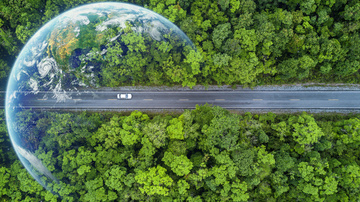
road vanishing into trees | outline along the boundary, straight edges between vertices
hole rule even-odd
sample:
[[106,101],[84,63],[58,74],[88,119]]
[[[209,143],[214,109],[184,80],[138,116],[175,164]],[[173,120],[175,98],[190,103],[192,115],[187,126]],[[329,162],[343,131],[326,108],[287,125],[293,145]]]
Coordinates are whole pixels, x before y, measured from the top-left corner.
[[[189,91],[144,91],[135,90],[131,91],[81,91],[74,93],[68,93],[69,99],[64,102],[59,102],[54,97],[53,92],[40,92],[36,95],[32,94],[24,95],[22,103],[23,108],[42,109],[114,109],[193,109],[197,104],[201,105],[206,103],[219,106],[228,109],[317,109],[330,110],[334,109],[345,110],[360,110],[360,90],[342,91],[288,90],[262,90],[206,91],[193,90]],[[118,100],[116,95],[120,93],[132,93],[132,100]]]

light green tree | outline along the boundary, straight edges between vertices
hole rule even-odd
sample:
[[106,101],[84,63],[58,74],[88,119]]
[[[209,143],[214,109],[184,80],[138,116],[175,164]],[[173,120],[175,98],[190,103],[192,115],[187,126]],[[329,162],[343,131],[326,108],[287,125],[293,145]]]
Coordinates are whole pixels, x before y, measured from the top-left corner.
[[189,174],[192,168],[193,168],[193,164],[187,157],[183,155],[177,156],[174,155],[170,152],[165,152],[164,156],[162,160],[163,161],[165,162],[165,165],[169,166],[174,173],[179,176],[183,176]]
[[109,187],[110,189],[114,190],[119,191],[119,192],[123,190],[123,186],[124,186],[123,182],[127,172],[126,168],[118,166],[119,165],[113,165],[111,168],[104,173],[105,179],[105,185]]
[[171,124],[166,129],[169,135],[170,139],[177,139],[181,140],[184,139],[183,124],[183,122],[177,118],[174,118],[168,122]]
[[317,143],[322,136],[324,136],[324,134],[321,129],[317,124],[315,120],[312,116],[307,114],[304,112],[299,117],[295,117],[288,119],[294,130],[293,134],[292,132],[293,139],[303,147],[305,147],[305,145],[311,145]]
[[141,171],[141,170],[136,173],[135,178],[136,182],[140,184],[142,186],[139,188],[141,192],[151,196],[156,194],[158,195],[167,196],[169,193],[169,189],[172,185],[173,181],[166,173],[167,170],[159,165],[156,167],[152,167],[147,170],[149,171]]
[[248,193],[247,192],[247,186],[246,182],[242,182],[237,178],[231,185],[231,197],[233,200],[234,201],[248,201],[249,197],[250,197]]

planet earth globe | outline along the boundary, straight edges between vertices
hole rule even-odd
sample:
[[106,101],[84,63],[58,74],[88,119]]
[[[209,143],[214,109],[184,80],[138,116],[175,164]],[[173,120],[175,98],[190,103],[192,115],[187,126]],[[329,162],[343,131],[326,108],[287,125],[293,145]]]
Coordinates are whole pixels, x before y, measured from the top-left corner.
[[[63,168],[65,163],[71,164],[72,160],[60,155],[65,153],[71,156],[72,149],[81,150],[82,139],[87,133],[86,129],[79,132],[68,133],[65,129],[69,124],[58,116],[62,111],[53,111],[57,109],[66,110],[68,105],[76,102],[73,96],[104,87],[115,87],[127,84],[133,84],[138,82],[146,76],[152,84],[156,75],[146,75],[147,70],[152,69],[156,74],[156,68],[165,64],[182,65],[186,63],[187,56],[195,51],[194,46],[187,36],[176,26],[168,20],[156,13],[141,7],[124,3],[113,3],[108,2],[84,5],[68,11],[51,20],[35,33],[23,48],[14,65],[8,83],[6,95],[6,117],[8,130],[13,147],[22,163],[31,175],[44,187],[54,193],[64,190],[68,184],[75,183],[73,179],[69,179],[68,172]],[[59,124],[59,128],[49,130],[47,126],[51,123],[41,121],[44,116],[50,117]],[[74,120],[86,126],[91,125],[80,120]],[[50,107],[44,107],[46,102],[52,103]],[[81,174],[86,167],[76,170]]]

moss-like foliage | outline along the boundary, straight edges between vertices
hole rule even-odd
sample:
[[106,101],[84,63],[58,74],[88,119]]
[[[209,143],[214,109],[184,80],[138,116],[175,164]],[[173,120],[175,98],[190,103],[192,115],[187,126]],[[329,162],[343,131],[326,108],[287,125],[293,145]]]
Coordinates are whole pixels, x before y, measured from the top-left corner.
[[[360,153],[359,116],[321,115],[314,115],[303,113],[296,115],[276,115],[272,113],[257,115],[248,113],[241,115],[233,114],[222,108],[205,105],[192,110],[187,110],[179,116],[148,115],[136,110],[128,115],[119,114],[50,112],[24,111],[22,115],[32,119],[22,119],[22,125],[28,125],[27,131],[41,132],[39,138],[32,138],[31,133],[22,134],[26,149],[34,154],[58,181],[46,181],[53,194],[47,191],[34,181],[22,166],[14,158],[14,154],[7,143],[6,130],[1,133],[0,144],[1,153],[0,172],[2,176],[0,183],[0,199],[5,200],[56,201],[61,199],[68,201],[126,201],[130,200],[173,201],[197,200],[234,201],[261,201],[265,200],[278,201],[353,201],[359,199],[360,173],[360,164],[357,157]],[[33,118],[37,120],[36,124],[29,124]]]

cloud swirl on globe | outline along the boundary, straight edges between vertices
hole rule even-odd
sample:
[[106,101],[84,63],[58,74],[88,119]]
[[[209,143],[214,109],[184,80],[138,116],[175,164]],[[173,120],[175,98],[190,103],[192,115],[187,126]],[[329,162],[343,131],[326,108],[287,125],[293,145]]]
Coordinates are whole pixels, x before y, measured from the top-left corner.
[[[74,100],[75,95],[77,96],[106,88],[139,83],[145,80],[149,83],[156,83],[155,76],[147,73],[150,68],[154,71],[165,64],[178,65],[190,65],[185,62],[187,55],[195,50],[194,46],[187,36],[175,25],[163,17],[147,9],[134,5],[122,3],[97,3],[81,6],[66,12],[51,20],[35,33],[23,48],[14,65],[8,83],[6,97],[6,115],[8,131],[15,150],[22,163],[32,176],[47,189],[53,192],[57,192],[67,185],[73,183],[68,177],[61,164],[64,160],[60,154],[81,147],[81,140],[87,133],[82,131],[77,139],[76,133],[67,134],[66,129],[70,124],[57,117],[71,106],[75,107],[82,102]],[[41,121],[43,117],[51,117],[54,122],[45,123]],[[55,124],[59,124],[57,130],[50,130]]]

